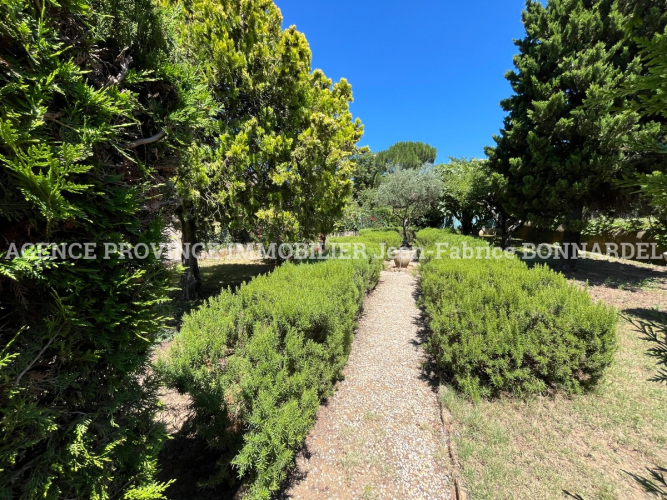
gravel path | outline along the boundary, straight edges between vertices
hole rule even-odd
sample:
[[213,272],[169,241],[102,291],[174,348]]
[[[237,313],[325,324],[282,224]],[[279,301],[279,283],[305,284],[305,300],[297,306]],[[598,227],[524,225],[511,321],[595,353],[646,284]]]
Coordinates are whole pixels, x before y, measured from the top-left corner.
[[377,287],[367,298],[345,372],[345,380],[338,384],[335,392],[326,405],[320,408],[315,426],[306,441],[306,449],[298,458],[292,485],[286,493],[288,498],[307,499],[389,498],[394,499],[447,499],[453,496],[452,468],[449,458],[446,434],[442,423],[436,395],[422,368],[425,356],[420,345],[420,313],[415,304],[416,280],[410,273],[384,271]]

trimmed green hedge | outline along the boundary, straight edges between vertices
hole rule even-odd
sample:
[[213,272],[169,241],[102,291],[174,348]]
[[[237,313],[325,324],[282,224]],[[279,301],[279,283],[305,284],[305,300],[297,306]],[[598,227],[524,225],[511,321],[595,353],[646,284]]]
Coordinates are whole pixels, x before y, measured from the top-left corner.
[[[312,426],[321,401],[331,393],[334,382],[340,378],[350,350],[355,323],[366,291],[376,284],[383,263],[370,257],[366,259],[334,259],[315,263],[285,264],[268,275],[259,277],[241,287],[236,294],[226,291],[186,318],[168,353],[159,360],[158,369],[168,385],[191,396],[195,417],[190,423],[191,430],[221,452],[219,472],[208,484],[233,483],[235,475],[246,484],[251,498],[267,498],[279,488]],[[380,245],[376,237],[370,243],[361,238],[341,238],[335,240]]]
[[545,266],[528,267],[516,257],[486,260],[449,258],[451,248],[466,246],[487,250],[488,244],[477,239],[428,230],[417,233],[419,242],[433,252],[436,241],[449,244],[439,260],[429,255],[421,267],[422,303],[428,315],[432,333],[426,347],[455,387],[474,399],[510,392],[519,395],[559,390],[569,393],[578,393],[596,383],[612,360],[616,347],[615,331],[616,313],[613,308],[592,302],[588,294]]
[[458,238],[462,238],[469,242],[470,237],[463,237],[459,235],[452,229],[445,229],[427,228],[418,231],[416,234],[416,240],[415,245],[423,247],[433,247],[438,243],[447,243],[452,244],[453,242],[460,241]]

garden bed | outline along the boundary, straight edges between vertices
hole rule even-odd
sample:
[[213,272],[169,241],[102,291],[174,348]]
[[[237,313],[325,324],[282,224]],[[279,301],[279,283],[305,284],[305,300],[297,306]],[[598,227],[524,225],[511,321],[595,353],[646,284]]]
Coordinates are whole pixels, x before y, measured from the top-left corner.
[[[650,346],[629,322],[622,320],[618,330],[618,350],[603,379],[592,393],[572,396],[537,396],[524,400],[507,397],[473,403],[446,386],[441,389],[441,402],[451,415],[452,427],[465,482],[473,499],[529,498],[548,499],[564,497],[566,492],[586,498],[656,498],[647,494],[632,475],[648,477],[647,469],[667,465],[667,435],[663,420],[667,412],[667,392],[663,385],[650,380],[657,372],[655,359],[645,355]],[[576,276],[578,284],[591,283],[587,291],[595,299],[601,299],[626,314],[643,317],[654,308],[667,311],[667,271],[657,267],[624,262],[582,260]]]
[[[363,259],[335,259],[312,263],[286,264],[241,286],[236,293],[225,291],[210,300],[201,308],[186,316],[181,330],[157,365],[168,386],[189,397],[192,417],[185,422],[181,434],[194,436],[216,452],[215,469],[198,486],[242,487],[251,498],[267,498],[281,486],[294,462],[294,457],[312,426],[320,402],[330,394],[334,382],[339,379],[349,353],[355,324],[366,291],[376,284],[382,264],[379,260],[370,257]],[[368,244],[369,255],[376,255],[375,248],[399,236],[391,231],[384,236],[377,232],[367,240],[358,237],[352,242]]]

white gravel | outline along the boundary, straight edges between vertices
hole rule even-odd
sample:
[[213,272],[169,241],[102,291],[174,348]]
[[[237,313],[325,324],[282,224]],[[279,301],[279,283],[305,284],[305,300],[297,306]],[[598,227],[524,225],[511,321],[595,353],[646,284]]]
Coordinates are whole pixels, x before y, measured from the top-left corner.
[[334,395],[318,412],[316,425],[307,439],[305,451],[298,457],[294,480],[287,492],[287,497],[298,499],[398,498],[403,499],[444,499],[453,497],[452,466],[449,459],[446,434],[441,419],[436,393],[429,383],[422,366],[426,358],[420,345],[420,313],[415,304],[416,280],[409,272],[384,271],[376,289],[367,297],[349,360],[344,372],[345,380],[338,384]]

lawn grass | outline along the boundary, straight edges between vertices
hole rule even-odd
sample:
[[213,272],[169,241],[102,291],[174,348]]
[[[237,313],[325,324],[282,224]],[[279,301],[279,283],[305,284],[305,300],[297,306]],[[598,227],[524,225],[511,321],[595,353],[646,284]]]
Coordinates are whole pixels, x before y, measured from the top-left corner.
[[200,260],[199,264],[203,285],[203,295],[207,297],[218,294],[221,289],[229,287],[236,289],[243,283],[251,280],[258,275],[269,272],[274,269],[274,264],[256,260],[228,260],[213,259],[209,260]]
[[646,355],[648,345],[628,322],[623,319],[618,330],[619,349],[614,363],[601,383],[593,393],[569,398],[554,396],[536,397],[526,401],[504,398],[474,404],[444,386],[440,390],[440,401],[451,413],[454,429],[454,437],[466,486],[473,499],[512,499],[516,498],[547,499],[568,497],[567,492],[588,499],[606,499],[649,498],[628,472],[647,477],[646,467],[667,466],[667,432],[665,426],[667,411],[667,387],[649,380],[656,372],[656,361]]
[[165,342],[171,340],[180,327],[181,320],[183,315],[201,306],[205,300],[218,294],[224,289],[229,288],[236,290],[242,283],[250,281],[257,276],[268,273],[275,268],[275,263],[258,260],[224,259],[202,259],[198,262],[202,284],[201,296],[196,300],[184,300],[180,293],[180,275],[175,272],[173,281],[171,285],[174,289],[171,300],[165,307],[165,314],[171,318],[158,336],[160,342]]

